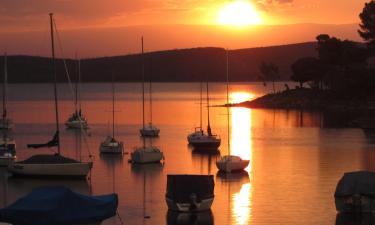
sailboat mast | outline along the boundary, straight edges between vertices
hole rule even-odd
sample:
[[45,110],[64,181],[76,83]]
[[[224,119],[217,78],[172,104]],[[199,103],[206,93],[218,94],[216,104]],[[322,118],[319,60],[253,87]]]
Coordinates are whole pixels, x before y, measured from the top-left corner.
[[145,79],[144,75],[145,77],[144,71],[145,73],[144,64],[144,45],[143,36],[142,36],[141,40],[142,56],[141,54],[142,60],[141,58],[142,62],[142,115],[143,113],[142,120],[143,128],[145,128],[145,90],[144,83]]
[[115,138],[115,92],[114,79],[114,75],[112,75],[112,117],[113,121],[112,126],[112,137]]
[[3,116],[3,120],[5,123],[5,119],[7,116],[6,104],[7,98],[6,96],[7,92],[7,79],[8,75],[7,66],[7,53],[5,53],[4,56],[4,74],[3,91],[3,113],[2,118]]
[[81,93],[80,95],[81,87],[81,61],[82,60],[78,59],[78,79],[77,94],[77,98],[79,110],[80,113],[81,111]]
[[227,109],[227,129],[228,135],[227,133],[228,138],[227,143],[228,141],[228,155],[231,155],[230,137],[230,129],[229,112],[230,114],[229,105],[229,59],[228,50],[226,50],[226,74],[227,82],[226,87]]
[[149,86],[149,90],[150,106],[149,104],[150,110],[150,124],[152,124],[152,58],[150,61],[151,66],[150,64],[150,75]]
[[208,80],[206,83],[207,94],[206,92],[207,102],[207,116],[208,114],[207,118],[208,120],[207,131],[208,135],[210,136],[212,135],[211,131],[210,122],[210,111],[209,96],[209,89]]
[[203,90],[203,85],[201,80],[200,85],[200,129],[203,130],[203,125],[202,116],[203,112],[202,108],[203,104],[203,92],[202,94]]
[[50,23],[51,41],[52,60],[53,62],[54,80],[54,92],[55,110],[56,128],[57,140],[58,154],[60,154],[60,143],[59,138],[60,140],[59,133],[59,116],[58,111],[57,84],[56,61],[55,58],[54,35],[54,27],[53,29],[54,24],[53,17],[53,13],[51,13],[49,14],[50,18]]
[[75,111],[77,114],[78,110],[78,91],[79,75],[79,62],[77,57],[77,53],[75,56],[77,64],[77,79],[75,85]]

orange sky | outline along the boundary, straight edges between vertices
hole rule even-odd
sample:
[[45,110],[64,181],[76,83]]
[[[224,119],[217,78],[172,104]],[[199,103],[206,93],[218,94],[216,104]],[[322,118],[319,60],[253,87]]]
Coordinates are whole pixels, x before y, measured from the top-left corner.
[[[218,17],[224,6],[236,1],[248,1],[254,6],[262,21],[262,25],[309,24],[359,24],[358,16],[364,6],[365,0],[0,0],[0,34],[7,33],[5,39],[0,37],[0,49],[7,49],[16,53],[22,53],[22,48],[13,49],[18,46],[13,39],[22,32],[29,31],[45,31],[48,27],[48,12],[54,12],[57,23],[63,37],[66,30],[79,31],[83,28],[90,29],[124,27],[138,27],[142,25],[149,25],[148,28],[179,24],[190,25],[217,25]],[[231,39],[223,40],[210,43],[205,41],[200,45],[192,45],[190,39],[182,40],[177,44],[165,47],[183,48],[188,47],[227,45],[222,47],[240,48],[287,43],[295,39],[287,39],[270,42],[267,37],[261,37],[265,42],[257,42],[257,46],[253,44],[230,45],[224,43],[230,43]],[[240,28],[241,32],[234,30],[231,35],[227,33],[232,31],[227,28],[226,36],[232,36],[235,40],[242,33],[255,28],[250,27]],[[345,35],[344,31],[342,38],[352,38],[356,31],[356,27]],[[177,37],[176,33],[184,32],[183,27],[167,31]],[[126,44],[122,52],[135,52],[132,48],[127,49]],[[300,41],[312,41],[315,34]],[[113,55],[114,51],[93,54],[102,54]],[[150,50],[160,50],[164,48],[150,47]],[[128,34],[131,36],[135,36],[142,32]],[[154,30],[154,34],[162,31]],[[221,38],[215,37],[213,38],[218,40]]]

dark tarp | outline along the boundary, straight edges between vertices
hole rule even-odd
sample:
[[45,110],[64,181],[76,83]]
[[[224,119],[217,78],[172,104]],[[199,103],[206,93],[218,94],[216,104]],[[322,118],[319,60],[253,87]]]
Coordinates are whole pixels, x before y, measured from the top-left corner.
[[345,173],[343,177],[340,180],[337,185],[334,197],[342,197],[351,196],[356,194],[369,196],[374,197],[375,197],[375,172],[359,171],[357,172],[353,172]]
[[61,186],[54,187],[45,187],[37,188],[27,195],[19,199],[14,203],[7,207],[0,210],[0,221],[18,225],[65,225],[84,224],[98,222],[116,215],[118,200],[117,194],[113,194],[100,196],[87,196],[73,192],[68,188]]
[[166,196],[176,202],[190,202],[190,197],[192,193],[196,194],[198,202],[205,199],[214,197],[214,182],[213,175],[167,175],[167,191]]

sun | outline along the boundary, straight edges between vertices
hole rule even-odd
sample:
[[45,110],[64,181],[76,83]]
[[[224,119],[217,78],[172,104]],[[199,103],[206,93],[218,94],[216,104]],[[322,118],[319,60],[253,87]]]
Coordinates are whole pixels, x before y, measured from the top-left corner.
[[261,17],[256,9],[253,5],[253,4],[248,1],[244,0],[235,0],[237,1],[232,1],[232,2],[225,5],[220,11],[218,17],[218,23],[224,25],[240,26],[257,25],[262,23]]

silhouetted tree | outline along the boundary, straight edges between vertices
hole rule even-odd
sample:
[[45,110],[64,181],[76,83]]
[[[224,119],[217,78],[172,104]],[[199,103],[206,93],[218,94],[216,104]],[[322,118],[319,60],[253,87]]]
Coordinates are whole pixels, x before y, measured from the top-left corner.
[[366,3],[362,11],[359,16],[361,21],[360,28],[358,31],[359,35],[366,41],[371,45],[375,45],[375,1],[371,0],[370,2]]
[[312,57],[304,57],[306,58],[301,58],[294,62],[291,67],[293,74],[291,77],[292,80],[300,83],[300,87],[303,87],[304,82],[313,81],[319,86],[319,85],[325,73],[323,66],[319,60],[319,59]]
[[271,81],[273,85],[273,93],[275,93],[275,81],[279,79],[280,78],[279,71],[279,67],[275,64],[271,62],[267,63],[266,62],[262,62],[259,68],[259,69],[261,73],[260,79],[264,82]]

